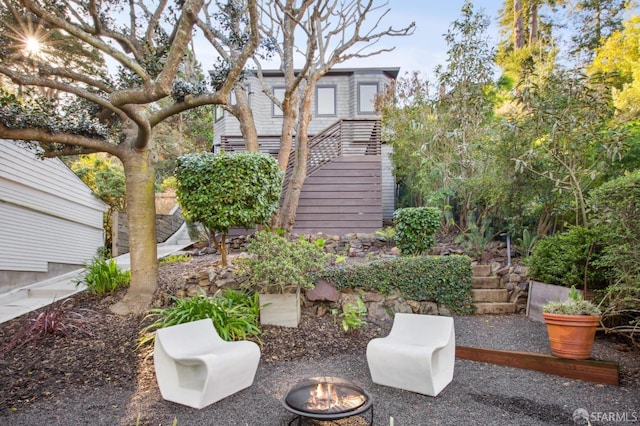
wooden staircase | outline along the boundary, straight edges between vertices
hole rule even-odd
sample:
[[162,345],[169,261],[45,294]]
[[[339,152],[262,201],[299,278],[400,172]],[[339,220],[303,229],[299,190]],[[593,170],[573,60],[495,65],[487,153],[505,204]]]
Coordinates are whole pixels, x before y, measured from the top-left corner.
[[473,275],[472,295],[475,308],[476,314],[511,314],[516,312],[516,304],[510,300],[509,291],[501,286],[500,278],[493,273],[491,265],[472,265]]

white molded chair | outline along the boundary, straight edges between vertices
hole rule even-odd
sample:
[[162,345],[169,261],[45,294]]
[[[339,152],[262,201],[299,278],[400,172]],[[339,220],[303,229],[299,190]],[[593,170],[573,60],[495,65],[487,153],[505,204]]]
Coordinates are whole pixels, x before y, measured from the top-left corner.
[[367,360],[372,379],[374,383],[406,390],[431,396],[435,396],[439,393],[451,382],[453,377],[455,356],[455,338],[453,317],[396,313],[391,331],[387,337],[372,339],[367,345]]
[[163,398],[167,400],[199,409],[211,404],[250,386],[254,380],[260,357],[260,349],[256,343],[248,341],[228,342],[219,337],[210,318],[156,330],[154,351],[154,363],[157,381]]

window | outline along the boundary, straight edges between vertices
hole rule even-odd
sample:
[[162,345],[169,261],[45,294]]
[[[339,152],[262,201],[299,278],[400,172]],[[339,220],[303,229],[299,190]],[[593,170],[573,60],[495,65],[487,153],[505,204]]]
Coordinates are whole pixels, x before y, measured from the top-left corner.
[[316,116],[336,116],[336,86],[317,86],[316,91]]
[[215,105],[214,110],[214,118],[216,122],[223,118],[224,114],[224,110],[222,106],[223,105]]
[[375,99],[378,93],[378,83],[360,83],[358,86],[358,112],[362,114],[371,114],[375,113]]
[[[285,91],[285,87],[273,87],[272,90],[273,96],[281,102],[284,97]],[[277,105],[273,104],[272,115],[274,117],[281,117],[283,116],[283,112]]]

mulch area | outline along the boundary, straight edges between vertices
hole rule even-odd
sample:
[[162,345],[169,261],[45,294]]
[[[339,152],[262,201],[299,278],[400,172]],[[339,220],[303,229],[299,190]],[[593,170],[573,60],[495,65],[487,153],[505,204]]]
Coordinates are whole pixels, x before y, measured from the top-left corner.
[[[69,329],[69,336],[47,334],[2,354],[0,358],[0,413],[24,409],[32,403],[44,400],[53,401],[67,390],[82,387],[96,388],[107,385],[128,389],[150,389],[156,387],[150,348],[137,349],[139,330],[149,323],[149,319],[131,316],[123,317],[112,314],[108,309],[125,293],[122,291],[111,296],[99,297],[83,293],[74,296],[60,308],[71,314],[59,319],[70,325],[76,324],[79,329]],[[361,329],[345,333],[338,318],[328,315],[319,317],[304,311],[299,328],[262,326],[262,359],[266,364],[361,352],[371,338],[387,334],[389,325],[368,323]],[[159,273],[159,285],[166,292],[184,280],[184,276],[199,268],[212,264],[217,258],[213,255],[193,257],[190,261],[163,265]],[[49,306],[0,325],[0,350],[12,345],[21,332],[30,326],[35,318]]]

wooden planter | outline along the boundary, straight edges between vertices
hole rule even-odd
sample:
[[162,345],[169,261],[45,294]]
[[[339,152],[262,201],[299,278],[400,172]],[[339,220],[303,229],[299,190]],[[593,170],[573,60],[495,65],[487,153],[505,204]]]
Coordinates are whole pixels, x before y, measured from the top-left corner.
[[299,290],[295,293],[291,294],[259,294],[259,302],[261,307],[260,316],[260,323],[263,325],[272,325],[288,327],[297,327],[299,323],[301,314],[300,305],[300,294]]
[[552,314],[543,312],[543,317],[547,326],[548,335],[552,353],[557,357],[573,359],[587,359],[591,357],[591,352],[597,326],[600,324],[600,316],[574,315]]

